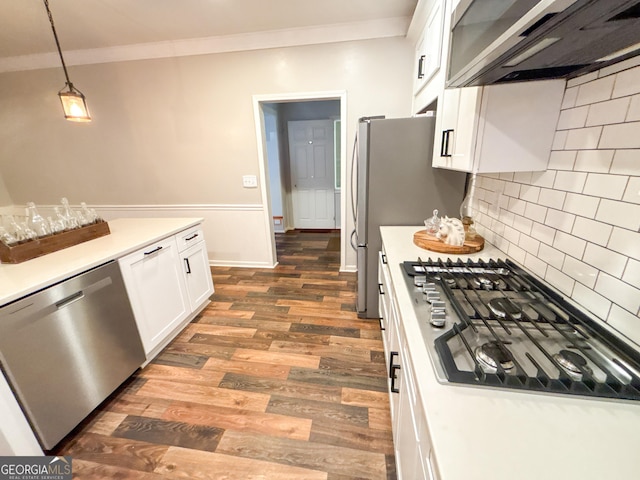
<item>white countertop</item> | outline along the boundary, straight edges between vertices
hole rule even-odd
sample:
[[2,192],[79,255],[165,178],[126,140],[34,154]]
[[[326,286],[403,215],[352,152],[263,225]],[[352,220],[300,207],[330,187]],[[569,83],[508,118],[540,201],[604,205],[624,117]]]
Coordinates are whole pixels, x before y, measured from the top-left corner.
[[[422,227],[381,227],[382,238],[401,317],[418,383],[419,396],[425,412],[441,480],[601,480],[606,478],[627,479],[640,478],[640,403],[535,393],[438,383],[421,334],[400,265],[401,261],[432,257],[459,257],[426,251],[412,244],[413,234]],[[487,246],[482,252],[459,258],[506,258],[505,254],[493,246]]]
[[127,218],[108,221],[111,234],[18,264],[0,264],[0,306],[99,265],[123,256],[145,246],[201,223],[202,218]]

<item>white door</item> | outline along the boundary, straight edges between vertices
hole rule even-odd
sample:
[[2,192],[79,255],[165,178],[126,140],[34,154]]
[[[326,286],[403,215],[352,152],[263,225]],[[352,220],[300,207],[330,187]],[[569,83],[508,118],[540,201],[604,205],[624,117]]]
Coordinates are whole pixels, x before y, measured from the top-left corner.
[[303,229],[312,228],[335,228],[334,191],[333,125],[332,120],[312,120],[308,121],[288,121],[289,146],[291,169],[291,180],[294,228]]

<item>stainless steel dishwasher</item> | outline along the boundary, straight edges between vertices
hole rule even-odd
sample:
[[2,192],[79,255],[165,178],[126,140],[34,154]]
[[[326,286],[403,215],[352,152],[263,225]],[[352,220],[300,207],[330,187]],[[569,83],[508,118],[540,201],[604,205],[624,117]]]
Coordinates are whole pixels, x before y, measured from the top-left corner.
[[83,273],[0,308],[0,362],[5,375],[44,449],[51,449],[107,397],[145,361],[145,355],[118,264],[112,262]]

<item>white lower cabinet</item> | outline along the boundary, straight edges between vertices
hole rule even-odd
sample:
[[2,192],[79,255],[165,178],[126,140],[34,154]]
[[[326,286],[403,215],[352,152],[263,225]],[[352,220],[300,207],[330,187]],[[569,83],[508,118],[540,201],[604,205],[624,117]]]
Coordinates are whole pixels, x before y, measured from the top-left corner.
[[119,259],[120,266],[145,351],[148,360],[152,359],[179,331],[181,327],[194,317],[203,307],[214,290],[205,242],[201,226],[197,226],[166,238]]
[[398,480],[438,480],[436,468],[425,413],[417,392],[417,382],[410,356],[406,339],[390,279],[385,259],[381,254],[379,266],[380,304],[387,306],[385,328],[382,335],[385,339],[385,354],[387,363],[392,427],[397,474]]
[[186,288],[190,306],[190,311],[194,311],[203,304],[214,291],[206,246],[202,232],[199,228],[178,235],[177,240],[182,266]]
[[119,259],[120,266],[130,299],[144,348],[148,356],[188,315],[191,310],[175,236],[172,236]]

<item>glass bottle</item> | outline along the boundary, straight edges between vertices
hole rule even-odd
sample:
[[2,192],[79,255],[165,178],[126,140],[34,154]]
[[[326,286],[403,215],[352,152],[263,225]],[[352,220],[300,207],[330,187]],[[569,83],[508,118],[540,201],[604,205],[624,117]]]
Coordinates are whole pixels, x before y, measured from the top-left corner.
[[438,231],[440,227],[441,221],[440,217],[438,215],[438,209],[434,209],[432,217],[424,221],[426,229],[427,234],[434,236]]
[[465,238],[468,240],[474,239],[477,234],[475,227],[475,221],[479,212],[478,207],[478,202],[476,190],[476,174],[472,174],[469,180],[466,195],[460,207],[460,216],[465,232]]
[[29,228],[35,232],[38,237],[43,237],[51,234],[49,226],[45,219],[39,214],[34,203],[28,201],[26,210],[27,220],[27,224]]
[[66,197],[63,197],[61,200],[63,210],[62,215],[65,220],[65,224],[67,229],[75,229],[80,227],[78,219],[74,212],[70,209],[69,203]]

